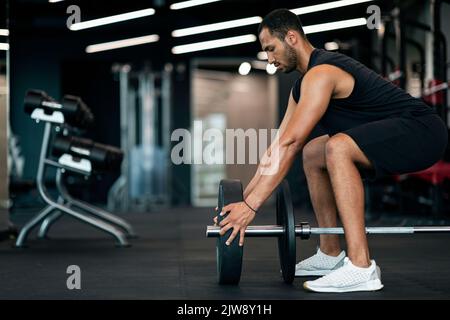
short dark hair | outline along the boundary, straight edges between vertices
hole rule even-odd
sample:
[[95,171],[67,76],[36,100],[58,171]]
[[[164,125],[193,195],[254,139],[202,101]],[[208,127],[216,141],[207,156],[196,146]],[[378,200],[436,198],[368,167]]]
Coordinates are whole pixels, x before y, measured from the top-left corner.
[[306,38],[303,29],[301,22],[298,16],[287,9],[281,8],[283,9],[277,9],[271,12],[265,16],[263,20],[260,24],[258,28],[258,36],[264,28],[268,28],[270,34],[276,36],[283,42],[288,30],[293,30],[298,31],[303,38]]

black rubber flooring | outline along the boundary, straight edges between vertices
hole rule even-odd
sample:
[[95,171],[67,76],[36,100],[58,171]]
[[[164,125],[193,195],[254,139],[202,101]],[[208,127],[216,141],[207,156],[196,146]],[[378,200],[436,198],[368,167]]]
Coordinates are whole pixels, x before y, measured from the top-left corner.
[[[282,283],[279,271],[277,240],[259,238],[247,239],[244,251],[244,265],[240,286],[219,286],[216,281],[215,250],[215,240],[205,238],[205,226],[211,223],[212,213],[210,209],[177,208],[173,209],[163,209],[159,212],[127,214],[123,216],[132,223],[140,237],[131,240],[132,248],[116,248],[112,237],[68,217],[63,218],[53,226],[47,240],[36,239],[34,232],[26,249],[11,248],[12,242],[0,242],[0,299],[210,299],[217,300],[240,299],[391,299],[450,299],[450,234],[384,235],[372,235],[369,240],[372,255],[380,266],[385,287],[382,291],[369,293],[321,294],[307,292],[301,287],[304,279],[297,278],[292,286]],[[66,284],[68,276],[66,270],[69,265],[78,265],[81,269],[81,290],[68,290]],[[297,258],[304,258],[314,253],[318,239],[304,240],[297,239]],[[253,224],[273,224],[275,219],[267,207],[257,218]],[[297,221],[311,219],[311,215],[296,210]],[[385,225],[383,221],[377,221],[371,225]]]

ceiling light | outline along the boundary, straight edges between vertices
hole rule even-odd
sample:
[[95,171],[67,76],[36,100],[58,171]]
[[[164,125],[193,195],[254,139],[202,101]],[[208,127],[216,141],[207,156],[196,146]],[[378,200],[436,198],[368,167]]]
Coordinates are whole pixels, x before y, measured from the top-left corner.
[[334,42],[326,42],[324,46],[325,49],[329,51],[339,50],[337,49],[339,49],[339,45],[338,43],[333,41]]
[[321,32],[340,29],[358,26],[364,25],[368,24],[366,18],[355,18],[357,19],[352,19],[333,22],[314,25],[308,26],[303,27],[305,34],[308,34]]
[[181,54],[191,52],[211,49],[241,44],[252,42],[256,42],[257,38],[254,34],[248,34],[248,35],[226,38],[220,39],[195,43],[184,45],[176,46],[172,48],[172,54]]
[[262,60],[268,60],[268,57],[266,52],[264,51],[260,51],[259,53],[258,51],[257,58],[257,59]]
[[336,1],[320,4],[289,10],[297,15],[298,15],[327,10],[346,6],[353,5],[366,2],[375,1],[373,0],[339,0],[341,1]]
[[210,32],[220,30],[228,29],[238,27],[255,24],[262,22],[262,18],[258,16],[254,16],[256,17],[252,17],[234,20],[206,25],[194,27],[175,30],[171,33],[173,37],[180,37],[187,36],[195,34]]
[[240,66],[238,71],[240,75],[244,75],[244,76],[249,74],[251,70],[252,67],[251,64],[247,62],[242,62]]
[[139,18],[152,15],[155,13],[155,9],[150,8],[126,13],[107,17],[91,20],[83,22],[75,23],[70,26],[70,30],[75,31],[99,26],[109,24],[115,23],[128,20],[133,19]]
[[127,39],[109,42],[91,45],[85,48],[87,53],[92,53],[96,52],[109,50],[138,45],[156,42],[159,40],[159,36],[155,34],[146,36]]
[[7,43],[0,43],[0,50],[5,50],[5,51],[9,50],[9,44]]
[[9,36],[9,30],[7,29],[0,29],[0,36]]
[[186,8],[210,3],[219,1],[221,0],[189,0],[191,1],[186,1],[175,3],[171,5],[170,4],[170,9],[175,10],[183,9]]
[[276,73],[277,69],[274,64],[270,64],[268,63],[266,67],[266,72],[270,75],[272,75]]
[[257,61],[252,61],[251,66],[252,64],[252,68],[260,70],[266,70],[267,64],[268,63],[264,61],[260,61],[256,60]]

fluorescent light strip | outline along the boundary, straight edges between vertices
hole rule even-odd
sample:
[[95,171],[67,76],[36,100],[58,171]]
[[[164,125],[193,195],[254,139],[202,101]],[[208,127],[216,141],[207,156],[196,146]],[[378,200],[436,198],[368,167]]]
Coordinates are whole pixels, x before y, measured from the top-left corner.
[[5,51],[9,50],[9,44],[7,43],[0,43],[0,50],[4,50]]
[[289,10],[297,15],[298,15],[327,10],[346,6],[353,5],[366,2],[375,1],[373,0],[339,0],[341,1],[336,1],[320,4]]
[[191,44],[176,46],[172,48],[172,54],[180,54],[197,51],[212,49],[222,47],[230,46],[247,43],[254,42],[258,39],[254,34],[248,34],[248,35],[226,38],[202,42],[195,43]]
[[[184,45],[177,46],[172,48],[172,54],[179,54],[197,51],[212,49],[216,48],[229,46],[246,43],[253,42],[257,39],[255,35],[250,34],[250,35],[241,36],[216,40],[202,42]],[[367,24],[367,18],[355,18],[357,19],[352,19],[333,22],[314,25],[308,26],[303,27],[305,34],[308,34],[340,29],[353,27],[365,25]]]
[[251,64],[254,69],[262,70],[266,70],[267,64],[269,64],[265,61],[252,61]]
[[353,27],[365,25],[367,24],[367,19],[365,18],[355,18],[357,19],[352,19],[333,22],[314,25],[303,27],[305,34],[308,34],[321,32],[340,29]]
[[195,6],[206,4],[214,2],[220,1],[222,0],[189,0],[191,1],[186,1],[175,3],[171,5],[170,4],[170,9],[175,10],[183,9],[186,8],[190,7]]
[[7,29],[0,29],[0,36],[9,36],[9,30]]
[[115,23],[128,20],[139,18],[152,15],[155,13],[155,9],[150,8],[126,13],[107,17],[96,19],[78,23],[71,24],[70,30],[75,31],[99,26],[109,24]]
[[49,0],[50,3],[55,3],[65,1],[63,0]]
[[92,53],[126,47],[139,45],[149,43],[157,42],[159,39],[159,35],[153,34],[155,35],[150,35],[146,36],[127,39],[109,42],[91,45],[85,48],[87,53]]
[[252,17],[234,20],[206,25],[194,27],[175,30],[171,33],[173,37],[180,37],[187,36],[195,34],[211,32],[214,31],[227,29],[244,26],[260,23],[262,21],[262,17],[256,16]]

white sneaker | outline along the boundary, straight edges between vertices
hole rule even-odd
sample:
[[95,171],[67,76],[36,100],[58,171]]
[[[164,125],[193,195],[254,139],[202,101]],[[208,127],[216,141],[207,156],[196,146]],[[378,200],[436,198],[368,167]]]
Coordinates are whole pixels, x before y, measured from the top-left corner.
[[337,257],[329,256],[322,252],[319,247],[316,254],[300,262],[296,265],[295,276],[322,276],[327,274],[343,266],[344,259],[346,255],[345,251],[341,251],[341,252]]
[[375,261],[371,259],[371,264],[369,267],[365,268],[358,267],[353,265],[347,257],[344,260],[344,266],[336,270],[325,276],[313,281],[306,281],[303,285],[304,288],[311,291],[320,292],[336,292],[340,293],[343,292],[366,291],[374,291],[382,289],[383,285],[381,282],[381,272]]

